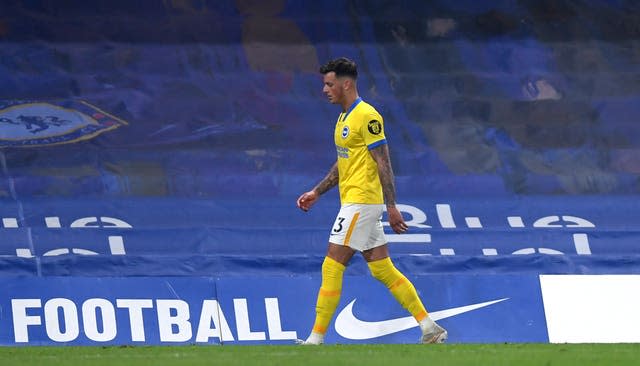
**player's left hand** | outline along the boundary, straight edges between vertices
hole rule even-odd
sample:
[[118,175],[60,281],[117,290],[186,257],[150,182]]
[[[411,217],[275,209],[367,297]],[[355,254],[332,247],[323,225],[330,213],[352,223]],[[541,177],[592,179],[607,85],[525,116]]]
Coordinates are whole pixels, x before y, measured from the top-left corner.
[[399,210],[394,206],[390,207],[387,207],[387,211],[389,222],[391,227],[395,233],[400,234],[404,233],[408,230],[408,226],[405,222]]

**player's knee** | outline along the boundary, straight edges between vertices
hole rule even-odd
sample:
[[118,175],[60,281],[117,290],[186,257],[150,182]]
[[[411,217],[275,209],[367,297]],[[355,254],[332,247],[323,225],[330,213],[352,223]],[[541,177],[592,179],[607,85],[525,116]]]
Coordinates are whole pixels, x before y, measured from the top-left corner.
[[394,266],[389,257],[380,260],[374,261],[368,263],[369,270],[373,277],[387,285],[389,285],[386,283],[393,279],[394,276],[397,271]]
[[341,290],[345,266],[330,258],[326,257],[323,263],[322,268],[322,275],[321,292],[321,296],[325,291],[324,295],[329,296],[328,292],[332,292]]
[[344,265],[329,257],[325,257],[322,266],[322,272],[323,276],[334,277],[341,277],[345,270],[345,266]]
[[385,271],[379,268],[373,267],[369,265],[369,269],[372,276],[380,281],[383,276],[384,272]]

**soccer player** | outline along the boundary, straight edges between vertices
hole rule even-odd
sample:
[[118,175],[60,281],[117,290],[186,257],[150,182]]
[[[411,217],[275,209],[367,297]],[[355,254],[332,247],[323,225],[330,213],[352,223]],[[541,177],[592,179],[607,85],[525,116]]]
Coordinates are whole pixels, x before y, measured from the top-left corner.
[[447,337],[447,332],[430,318],[413,285],[393,264],[390,258],[381,220],[385,204],[391,228],[397,233],[405,233],[408,227],[396,206],[394,179],[382,117],[374,108],[359,97],[356,84],[357,66],[353,61],[346,58],[337,58],[322,66],[319,71],[323,76],[323,91],[330,103],[339,105],[342,109],[335,126],[334,139],[337,151],[337,161],[322,180],[311,190],[302,194],[297,201],[297,206],[304,211],[308,211],[321,195],[338,184],[340,193],[341,207],[330,234],[327,254],[322,265],[322,280],[316,303],[316,319],[311,333],[306,340],[300,340],[300,344],[315,345],[322,344],[326,332],[340,299],[342,287],[343,274],[348,263],[356,251],[361,252],[373,276],[385,285],[400,304],[409,311],[419,324],[422,332],[421,343],[443,343]]

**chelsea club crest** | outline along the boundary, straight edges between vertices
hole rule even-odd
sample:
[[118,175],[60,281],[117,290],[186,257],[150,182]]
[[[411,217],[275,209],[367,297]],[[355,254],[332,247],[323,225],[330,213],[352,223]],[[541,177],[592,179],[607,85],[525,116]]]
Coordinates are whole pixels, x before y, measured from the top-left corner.
[[50,102],[16,102],[0,106],[0,147],[22,147],[52,145],[75,142],[89,139],[105,132],[127,124],[127,122],[108,113],[84,101],[77,101]]

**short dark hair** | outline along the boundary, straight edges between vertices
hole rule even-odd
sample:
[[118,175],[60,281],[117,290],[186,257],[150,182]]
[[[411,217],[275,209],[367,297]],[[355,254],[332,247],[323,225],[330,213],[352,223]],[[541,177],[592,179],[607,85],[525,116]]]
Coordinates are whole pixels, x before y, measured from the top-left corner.
[[320,73],[324,75],[330,72],[335,72],[337,77],[347,76],[356,79],[358,74],[357,70],[357,66],[355,62],[345,57],[341,57],[336,59],[335,59],[328,62],[324,65],[320,67]]

